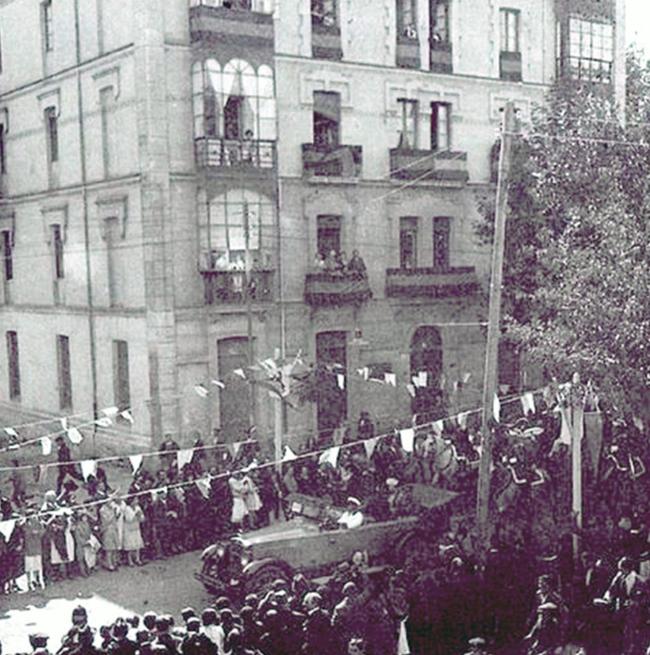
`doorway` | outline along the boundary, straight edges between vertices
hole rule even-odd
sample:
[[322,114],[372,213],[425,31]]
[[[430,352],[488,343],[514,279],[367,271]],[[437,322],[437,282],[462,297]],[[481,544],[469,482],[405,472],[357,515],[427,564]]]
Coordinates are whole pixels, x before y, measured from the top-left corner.
[[422,372],[426,372],[427,383],[425,387],[415,387],[415,395],[412,399],[412,413],[417,415],[424,421],[435,420],[444,410],[444,398],[440,383],[443,369],[443,355],[442,340],[440,332],[435,326],[421,326],[415,332],[411,341],[410,358],[411,379]]
[[[317,422],[319,434],[324,431],[335,430],[347,417],[347,388],[341,389],[338,384],[338,379],[335,372],[322,375],[319,391],[317,406]],[[316,361],[319,368],[327,366],[331,372],[334,363],[342,367],[341,372],[347,372],[347,333],[342,331],[333,331],[316,334]]]
[[236,337],[218,340],[217,346],[218,356],[218,369],[219,379],[223,380],[227,378],[225,388],[221,390],[219,407],[221,431],[227,443],[244,439],[249,426],[249,418],[252,396],[251,384],[237,375],[232,375],[233,371],[246,368],[248,364],[248,339],[244,337]]

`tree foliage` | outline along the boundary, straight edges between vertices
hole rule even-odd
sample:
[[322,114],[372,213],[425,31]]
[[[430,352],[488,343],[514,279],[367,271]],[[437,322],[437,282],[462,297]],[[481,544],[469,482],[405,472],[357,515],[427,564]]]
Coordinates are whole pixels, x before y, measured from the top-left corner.
[[[517,139],[509,188],[509,209],[506,237],[504,277],[504,337],[515,342],[528,363],[542,368],[545,374],[568,380],[575,371],[596,384],[601,396],[625,414],[650,417],[650,254],[648,249],[650,148],[647,129],[638,118],[644,102],[633,103],[635,124],[625,129],[605,88],[558,84],[550,92],[546,105],[535,112],[531,123]],[[634,77],[634,98],[650,97],[650,84],[633,52],[628,59],[628,69]],[[494,223],[494,199],[487,197],[480,202],[483,218],[476,227],[481,240],[490,242]]]

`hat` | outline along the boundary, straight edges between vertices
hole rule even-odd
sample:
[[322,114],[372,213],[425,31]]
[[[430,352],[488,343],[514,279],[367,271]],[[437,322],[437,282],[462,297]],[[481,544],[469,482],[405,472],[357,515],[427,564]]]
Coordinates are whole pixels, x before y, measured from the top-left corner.
[[181,615],[182,619],[186,622],[188,622],[188,618],[189,619],[193,617],[196,617],[196,613],[194,609],[190,607],[186,607],[181,611]]
[[228,598],[224,596],[217,598],[215,602],[215,609],[220,610],[231,607],[230,606],[230,602]]
[[399,482],[396,478],[392,477],[386,479],[386,484],[390,487],[394,487],[398,485],[400,483]]
[[42,633],[35,633],[30,635],[29,636],[29,642],[33,649],[43,648],[47,648],[47,643],[49,636]]
[[200,630],[201,626],[201,621],[196,617],[190,617],[187,621],[187,630],[191,632],[197,632]]
[[275,580],[274,580],[271,586],[272,590],[277,592],[278,591],[286,591],[288,584],[286,580],[279,578]]
[[347,498],[347,504],[352,504],[358,507],[361,506],[361,502],[356,498],[351,496]]
[[481,637],[475,637],[471,639],[468,642],[470,646],[484,646],[486,643],[485,639]]
[[127,623],[122,619],[117,619],[113,625],[111,633],[114,639],[122,639],[126,637],[128,633],[129,627]]

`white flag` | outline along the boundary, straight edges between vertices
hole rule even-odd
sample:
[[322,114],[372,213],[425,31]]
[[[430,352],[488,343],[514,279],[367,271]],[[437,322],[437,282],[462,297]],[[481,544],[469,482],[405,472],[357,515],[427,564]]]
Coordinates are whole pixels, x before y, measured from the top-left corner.
[[345,376],[342,374],[337,374],[337,379],[338,385],[341,390],[345,390]]
[[50,455],[52,451],[52,442],[49,437],[45,436],[40,439],[42,450],[42,455],[46,456]]
[[80,432],[75,426],[67,430],[67,435],[71,443],[76,445],[80,444],[83,440],[83,436]]
[[283,462],[288,462],[293,461],[297,459],[297,456],[293,452],[289,446],[285,446],[285,450],[282,459]]
[[319,460],[319,464],[327,463],[331,464],[332,467],[336,468],[337,463],[340,450],[341,447],[335,446],[326,450],[320,455]]
[[115,418],[119,412],[119,408],[114,406],[113,406],[102,409],[101,411],[104,415],[110,418]]
[[212,379],[214,380],[211,380],[211,383],[216,386],[220,389],[225,389],[225,384],[221,381],[216,379]]
[[415,432],[411,427],[407,429],[402,429],[400,432],[400,439],[402,447],[405,451],[409,453],[413,452],[414,448],[414,444]]
[[137,455],[133,455],[129,456],[129,460],[134,474],[137,472],[141,465],[143,460],[143,455],[139,454]]
[[134,424],[134,418],[130,411],[129,410],[125,410],[120,413],[121,417],[127,421],[132,425]]
[[444,425],[442,420],[437,420],[432,423],[432,425],[433,429],[438,436],[442,436]]
[[234,460],[237,456],[240,451],[243,442],[234,442],[230,445],[231,447],[231,452]]
[[407,384],[406,387],[410,395],[414,398],[416,395],[415,389],[414,385],[410,384]]
[[367,456],[370,460],[375,449],[379,439],[379,437],[373,437],[368,439],[364,440],[364,446]]
[[428,376],[426,371],[421,371],[418,373],[419,385],[421,388],[425,388],[427,385],[427,380]]
[[493,413],[494,417],[497,422],[500,422],[501,403],[497,395],[495,393],[493,400]]
[[182,449],[177,452],[177,464],[179,471],[186,465],[190,463],[193,457],[194,451],[193,449]]
[[4,537],[6,542],[10,542],[9,541],[12,535],[15,527],[16,521],[15,519],[7,519],[9,520],[0,521],[0,532]]
[[66,417],[62,417],[60,420],[60,423],[64,431],[67,431],[68,428],[67,419]]
[[96,460],[85,460],[80,463],[82,473],[84,480],[88,480],[89,476],[95,476],[97,469],[97,464]]
[[112,422],[110,418],[103,416],[105,417],[101,417],[95,421],[96,425],[103,428],[107,428],[111,426]]
[[233,371],[234,374],[242,378],[242,379],[246,379],[245,373],[244,373],[243,369],[240,368]]
[[415,376],[412,376],[411,381],[413,386],[416,387],[420,387],[420,379],[419,375]]
[[206,500],[209,496],[211,485],[209,478],[203,478],[201,479],[196,479],[195,483],[200,492]]
[[386,384],[388,384],[394,387],[396,386],[396,374],[392,373],[385,373],[384,379]]
[[5,427],[4,430],[6,434],[12,437],[16,438],[18,437],[18,433],[16,431],[13,427]]

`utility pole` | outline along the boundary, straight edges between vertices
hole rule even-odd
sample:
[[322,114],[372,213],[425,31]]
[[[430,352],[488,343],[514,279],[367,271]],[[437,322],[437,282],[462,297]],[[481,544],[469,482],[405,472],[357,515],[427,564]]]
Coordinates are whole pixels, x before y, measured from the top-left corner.
[[[252,275],[251,270],[252,266],[250,250],[250,240],[249,207],[248,202],[244,200],[243,207],[243,216],[245,247],[245,267],[244,284],[246,305],[247,329],[248,367],[254,366],[254,352],[252,322],[252,308],[251,289]],[[250,385],[250,393],[249,422],[251,427],[256,425],[255,416],[255,406],[256,402],[255,398],[256,390],[254,385]]]
[[492,431],[494,398],[497,391],[497,364],[500,330],[501,294],[508,194],[508,185],[511,163],[513,139],[516,127],[514,103],[508,100],[503,115],[501,141],[498,168],[495,221],[490,288],[488,324],[482,404],[482,443],[477,498],[477,517],[479,542],[486,553],[489,540],[489,509],[492,460]]

